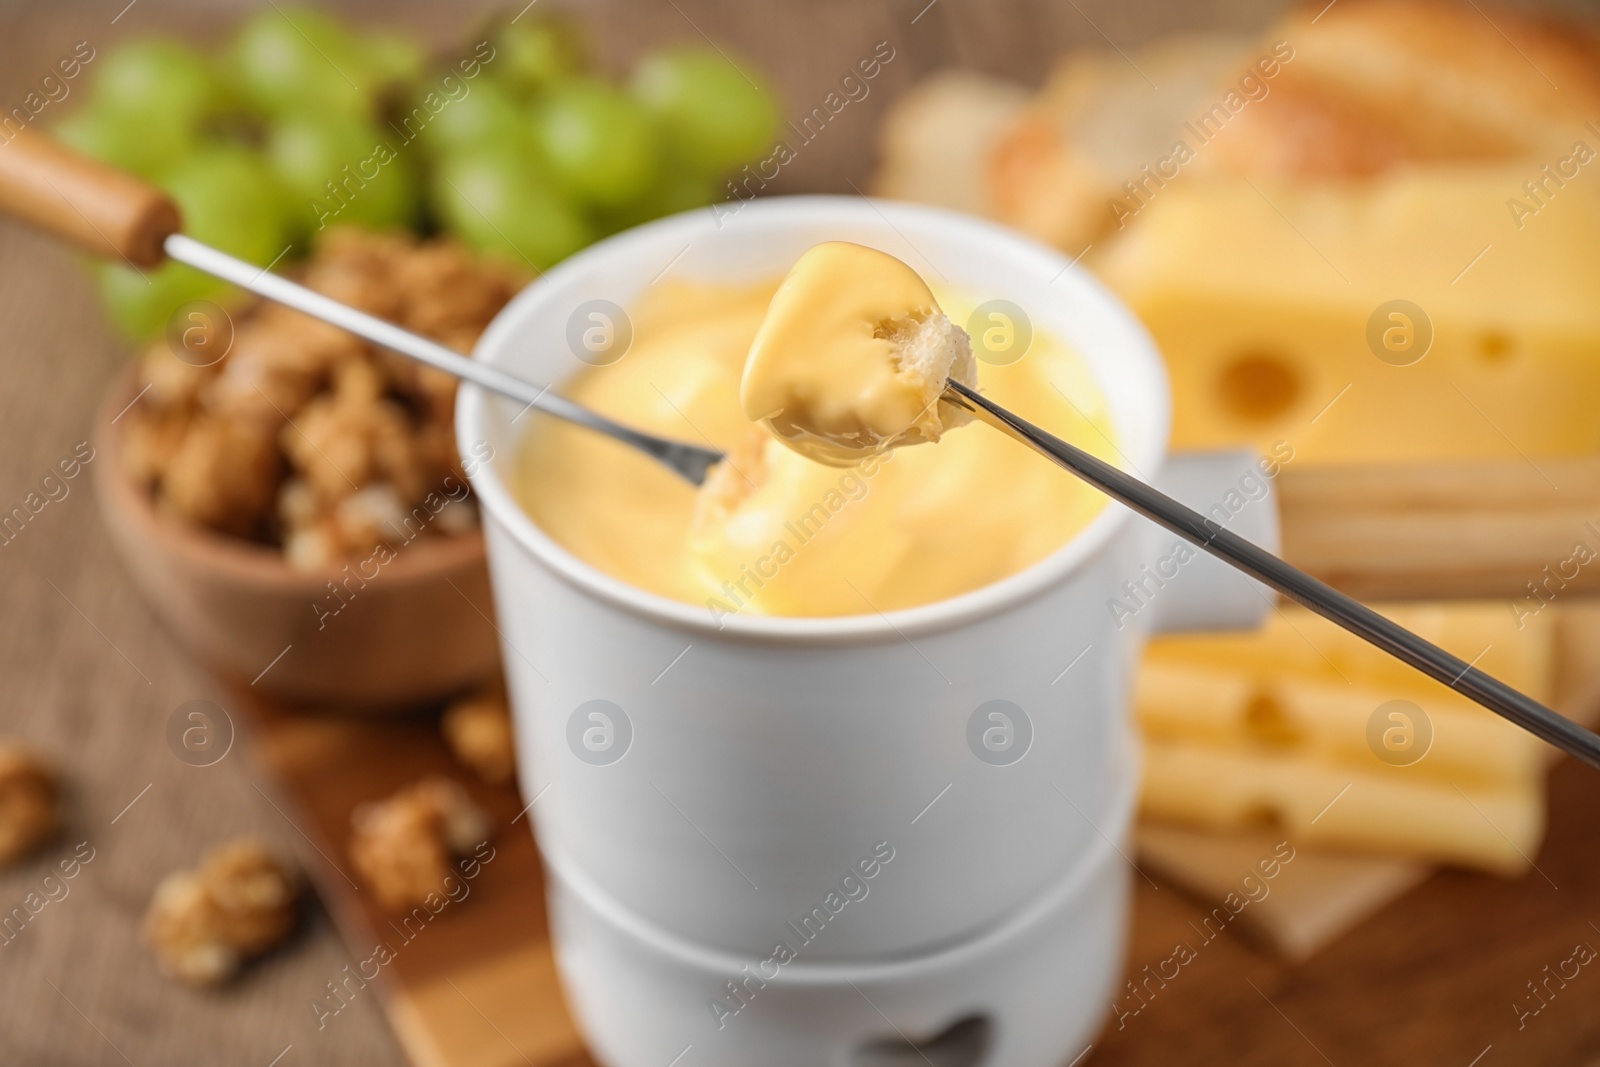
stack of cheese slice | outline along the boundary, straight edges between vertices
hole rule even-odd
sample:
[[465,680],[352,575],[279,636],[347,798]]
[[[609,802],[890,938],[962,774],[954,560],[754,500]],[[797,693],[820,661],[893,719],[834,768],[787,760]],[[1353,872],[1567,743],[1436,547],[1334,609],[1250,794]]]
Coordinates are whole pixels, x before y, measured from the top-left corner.
[[[1343,631],[1299,608],[1285,608],[1261,634],[1173,639],[1157,643],[1140,673],[1135,703],[1147,743],[1142,807],[1147,816],[1216,830],[1274,826],[1295,845],[1416,856],[1514,874],[1526,869],[1543,833],[1542,746],[1534,738],[1444,687],[1372,653]],[[1543,700],[1550,696],[1553,650],[1551,616],[1519,624],[1502,603],[1448,608],[1386,607],[1385,614],[1467,658],[1478,657],[1478,667]]]

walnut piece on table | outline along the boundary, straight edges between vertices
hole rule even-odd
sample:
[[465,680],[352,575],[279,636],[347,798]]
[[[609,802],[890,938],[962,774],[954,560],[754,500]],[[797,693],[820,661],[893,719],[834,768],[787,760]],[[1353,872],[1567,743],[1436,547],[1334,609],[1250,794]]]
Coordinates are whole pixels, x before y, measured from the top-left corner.
[[514,737],[510,710],[504,685],[497,679],[452,702],[441,719],[441,732],[455,757],[476,772],[481,780],[491,785],[502,785],[511,782],[515,771]]
[[17,742],[0,740],[0,867],[10,864],[31,852],[55,834],[60,822],[60,788],[55,770],[42,758]]
[[458,782],[431,776],[405,788],[383,801],[361,805],[352,813],[353,836],[348,850],[354,867],[384,907],[395,912],[426,904],[430,897],[448,896],[447,879],[455,873],[454,860],[467,856],[490,836],[491,826],[488,815],[473,802]]
[[241,837],[209,851],[197,868],[172,872],[158,884],[144,919],[143,935],[164,973],[192,985],[215,985],[233,976],[247,959],[260,955],[286,938],[296,924],[300,877],[278,861],[260,841]]

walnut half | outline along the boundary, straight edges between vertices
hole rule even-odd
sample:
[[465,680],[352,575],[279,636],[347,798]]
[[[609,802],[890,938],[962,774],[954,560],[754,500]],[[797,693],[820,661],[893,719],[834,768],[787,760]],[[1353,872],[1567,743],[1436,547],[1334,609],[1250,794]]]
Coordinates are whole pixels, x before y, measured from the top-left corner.
[[143,935],[165,974],[194,985],[215,985],[233,976],[247,959],[262,954],[288,936],[296,924],[299,877],[283,865],[257,840],[242,837],[211,850],[197,868],[170,873],[157,887],[144,920]]
[[60,822],[60,789],[55,772],[43,759],[18,743],[0,741],[0,866],[5,866],[28,854],[53,836]]
[[488,784],[501,785],[511,782],[516,768],[511,716],[504,685],[498,679],[453,702],[446,710],[441,721],[441,732],[455,757],[474,771]]
[[351,859],[359,874],[385,908],[398,912],[427,902],[431,895],[447,896],[446,878],[454,872],[454,859],[468,855],[491,834],[490,820],[457,782],[432,776],[407,787],[383,801],[361,805],[352,815],[353,835],[349,848]]

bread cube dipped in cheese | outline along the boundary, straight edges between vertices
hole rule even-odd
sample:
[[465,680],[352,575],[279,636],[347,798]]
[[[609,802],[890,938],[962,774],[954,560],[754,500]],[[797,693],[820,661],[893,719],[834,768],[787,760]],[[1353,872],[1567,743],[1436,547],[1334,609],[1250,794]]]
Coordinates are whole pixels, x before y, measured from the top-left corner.
[[802,255],[780,285],[750,349],[739,391],[745,414],[767,426],[785,444],[809,458],[834,466],[851,466],[872,453],[906,444],[938,441],[945,430],[970,420],[968,413],[939,399],[949,379],[976,386],[976,367],[967,333],[945,316],[928,286],[910,266],[886,253],[849,242],[822,242]]

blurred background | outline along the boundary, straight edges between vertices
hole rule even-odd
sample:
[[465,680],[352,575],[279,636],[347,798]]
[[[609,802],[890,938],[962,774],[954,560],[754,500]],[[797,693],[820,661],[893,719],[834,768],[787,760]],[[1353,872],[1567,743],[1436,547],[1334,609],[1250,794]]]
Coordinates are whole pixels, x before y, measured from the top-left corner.
[[[1599,403],[1600,36],[1592,3],[1356,3],[944,0],[876,4],[602,0],[584,4],[110,3],[0,4],[0,138],[43,132],[166,187],[183,205],[192,234],[465,349],[517,287],[596,238],[679,209],[729,210],[747,195],[824,192],[921,200],[995,218],[1055,245],[1107,281],[1150,326],[1174,371],[1177,446],[1254,445],[1290,468],[1468,460],[1505,463],[1538,480],[1600,450]],[[355,614],[320,661],[258,630],[287,601],[301,613],[382,541],[373,529],[453,484],[452,387],[256,309],[196,273],[89,264],[49,238],[0,220],[0,736],[0,1046],[16,1064],[585,1063],[551,985],[548,958],[498,982],[507,999],[493,1004],[450,983],[503,942],[543,944],[543,920],[516,890],[539,876],[525,841],[486,875],[477,898],[382,984],[347,980],[385,912],[365,895],[401,866],[367,804],[440,773],[471,793],[407,794],[421,821],[474,813],[508,826],[523,808],[503,770],[508,725],[485,650],[495,647],[470,501],[436,508],[428,568],[375,590],[403,610],[430,575],[451,575],[449,669],[368,676]],[[1592,778],[1436,686],[1416,680],[1299,612],[1280,612],[1264,634],[1155,643],[1135,708],[1149,747],[1128,985],[1085,1063],[1600,1063],[1600,1031],[1585,966],[1600,943]],[[1488,577],[1435,567],[1395,611],[1413,628],[1580,719],[1600,707],[1591,622],[1566,589],[1600,545],[1581,525],[1586,496],[1550,520],[1549,566]],[[1412,532],[1394,569],[1419,572],[1451,551]],[[172,882],[220,843],[243,837],[264,843]],[[250,435],[261,400],[306,432]],[[407,700],[429,703],[421,717],[338,716]],[[1517,537],[1515,500],[1482,519],[1493,538]],[[1393,529],[1339,529],[1381,547]],[[1225,897],[1251,902],[1206,926]],[[296,867],[314,884],[295,904]]]

